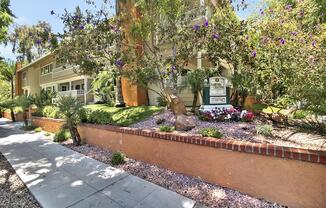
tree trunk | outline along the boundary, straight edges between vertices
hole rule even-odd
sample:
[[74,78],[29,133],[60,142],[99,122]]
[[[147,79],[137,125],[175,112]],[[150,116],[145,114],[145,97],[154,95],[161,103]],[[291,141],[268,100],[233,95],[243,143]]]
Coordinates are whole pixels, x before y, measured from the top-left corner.
[[[14,96],[14,82],[12,78],[11,83],[11,98],[13,102]],[[11,106],[10,110],[12,121],[12,122],[16,122],[16,121],[13,108]]]
[[70,130],[70,132],[73,142],[74,145],[77,146],[81,145],[81,140],[80,136],[76,127],[72,127]]
[[27,117],[26,108],[23,113],[23,118],[25,127],[29,126],[28,125],[28,122]]
[[115,107],[125,107],[125,103],[123,97],[122,91],[121,76],[118,76],[116,80],[116,100]]
[[197,90],[194,94],[193,102],[192,107],[192,111],[195,113],[197,101],[198,99],[198,93]]

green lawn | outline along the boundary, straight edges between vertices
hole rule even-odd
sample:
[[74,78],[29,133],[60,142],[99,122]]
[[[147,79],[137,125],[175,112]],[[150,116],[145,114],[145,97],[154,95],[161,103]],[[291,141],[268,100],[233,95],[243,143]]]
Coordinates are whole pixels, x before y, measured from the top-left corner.
[[112,114],[112,119],[114,123],[115,124],[121,126],[128,126],[133,124],[137,122],[148,118],[154,114],[155,113],[162,111],[163,109],[162,107],[152,106],[145,106],[129,107],[121,108],[111,107],[107,105],[103,104],[94,104],[92,105],[87,105],[86,104],[85,109],[92,111],[101,110],[108,112]]

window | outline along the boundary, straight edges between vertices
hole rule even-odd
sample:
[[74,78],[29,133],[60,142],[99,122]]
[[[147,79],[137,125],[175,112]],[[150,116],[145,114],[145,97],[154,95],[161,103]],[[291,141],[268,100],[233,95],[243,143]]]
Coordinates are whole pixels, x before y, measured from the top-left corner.
[[26,80],[27,76],[27,74],[28,73],[24,72],[22,74],[22,79],[25,80]]
[[75,85],[75,89],[78,90],[80,90],[80,85]]
[[42,67],[41,68],[41,75],[45,75],[51,73],[52,73],[53,67],[53,63],[46,65]]
[[61,91],[67,91],[67,86],[66,85],[62,85],[61,87]]

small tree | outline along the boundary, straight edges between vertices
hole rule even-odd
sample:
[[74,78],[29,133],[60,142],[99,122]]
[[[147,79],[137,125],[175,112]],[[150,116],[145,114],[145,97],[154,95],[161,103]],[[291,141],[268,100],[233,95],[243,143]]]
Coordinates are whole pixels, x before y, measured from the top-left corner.
[[94,90],[95,94],[101,98],[103,102],[114,105],[114,99],[115,95],[114,92],[114,88],[116,76],[114,72],[115,71],[103,71],[99,73],[93,81],[92,84],[92,89]]
[[191,86],[192,92],[194,95],[192,110],[194,112],[195,112],[196,104],[197,104],[198,96],[202,91],[204,87],[204,82],[207,77],[207,72],[203,69],[196,69],[198,70],[189,71],[187,74],[187,81],[190,86]]
[[16,106],[17,106],[21,107],[23,111],[23,118],[25,127],[28,126],[27,113],[30,106],[32,105],[33,101],[32,97],[24,95],[17,97],[16,98],[15,102]]
[[58,102],[58,107],[63,116],[64,116],[65,122],[64,128],[68,129],[70,132],[72,140],[74,145],[80,145],[81,143],[81,139],[77,129],[78,124],[81,122],[81,116],[83,109],[83,105],[82,103],[77,100],[79,99],[69,96],[60,96]]
[[[16,66],[15,68],[15,63],[11,61],[7,60],[6,62],[0,62],[0,79],[6,82],[10,83],[10,87],[11,99],[12,101],[14,98],[14,86],[15,72]],[[9,105],[10,108],[12,121],[15,122],[14,110],[13,109],[12,105]]]

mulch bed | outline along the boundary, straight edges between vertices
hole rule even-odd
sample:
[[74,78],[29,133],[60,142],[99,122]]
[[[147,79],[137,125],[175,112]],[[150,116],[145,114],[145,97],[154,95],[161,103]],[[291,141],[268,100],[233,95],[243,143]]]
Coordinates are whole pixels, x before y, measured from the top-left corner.
[[[192,199],[207,206],[216,208],[219,207],[227,207],[234,208],[238,207],[255,208],[275,208],[284,207],[284,206],[274,203],[269,202],[263,199],[258,199],[247,195],[237,191],[206,182],[198,178],[191,177],[181,174],[153,165],[149,164],[129,158],[128,157],[126,163],[116,166],[115,167],[163,187]],[[73,146],[70,141],[61,144],[73,150],[85,155],[112,166],[110,159],[113,153],[112,151],[102,149],[98,147],[87,144],[79,146]]]
[[21,180],[4,156],[0,152],[0,207],[9,208],[15,208],[19,207],[26,208],[39,208],[41,207],[35,199],[31,194],[28,189],[25,185]]
[[[269,136],[257,135],[256,126],[258,125],[267,124],[272,125],[272,121],[266,121],[266,119],[257,118],[252,122],[211,122],[203,121],[199,120],[196,116],[192,116],[196,123],[196,127],[190,131],[186,132],[181,132],[191,135],[199,135],[199,129],[204,128],[211,127],[219,129],[220,132],[223,133],[225,139],[231,139],[235,140],[248,141],[258,143],[265,143],[283,146],[291,147],[304,148],[313,150],[326,151],[326,137],[312,132],[304,132],[297,128],[291,127],[273,125],[273,136]],[[174,116],[169,110],[145,120],[129,126],[142,129],[153,129],[158,130],[160,125],[169,125],[173,126],[175,121]],[[162,119],[166,121],[159,125],[155,122]]]

